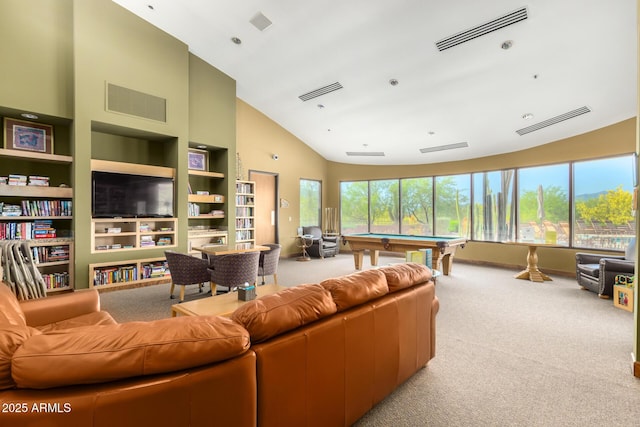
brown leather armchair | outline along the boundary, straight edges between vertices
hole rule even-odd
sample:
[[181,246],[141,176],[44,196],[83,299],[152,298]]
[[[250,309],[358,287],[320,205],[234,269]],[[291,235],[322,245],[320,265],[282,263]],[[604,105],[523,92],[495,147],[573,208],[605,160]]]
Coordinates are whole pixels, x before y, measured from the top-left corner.
[[584,289],[597,293],[602,298],[607,299],[613,296],[613,287],[615,280],[615,276],[620,274],[624,275],[633,276],[635,268],[636,246],[635,239],[632,239],[626,250],[624,255],[617,255],[586,253],[580,252],[576,253],[576,277],[579,285]]
[[302,228],[302,234],[306,236],[312,236],[312,244],[306,249],[309,255],[322,258],[334,256],[339,253],[338,236],[324,236],[319,226],[306,226]]

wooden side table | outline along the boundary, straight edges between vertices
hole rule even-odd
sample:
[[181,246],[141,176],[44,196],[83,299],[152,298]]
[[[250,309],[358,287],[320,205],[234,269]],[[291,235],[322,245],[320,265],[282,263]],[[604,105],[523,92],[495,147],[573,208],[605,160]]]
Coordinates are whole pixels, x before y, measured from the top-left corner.
[[312,245],[313,241],[313,236],[309,235],[299,235],[295,237],[296,239],[296,244],[302,251],[302,255],[296,259],[299,261],[310,261],[311,259],[309,255],[306,250],[306,249]]

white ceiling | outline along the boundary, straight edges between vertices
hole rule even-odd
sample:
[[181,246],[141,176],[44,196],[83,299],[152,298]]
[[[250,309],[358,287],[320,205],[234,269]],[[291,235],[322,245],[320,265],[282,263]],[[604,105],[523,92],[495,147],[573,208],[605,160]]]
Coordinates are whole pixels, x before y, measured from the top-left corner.
[[[637,47],[636,0],[450,0],[446,1],[424,0],[113,0],[119,4],[187,44],[191,52],[237,80],[237,96],[272,119],[328,160],[356,164],[421,164],[466,159],[520,150],[594,130],[635,116],[637,109]],[[525,6],[527,19],[440,52],[435,42],[493,20]],[[521,136],[515,131],[583,107],[592,111]],[[298,96],[338,81],[344,88],[304,102]],[[467,142],[469,147],[421,154],[420,149]],[[249,22],[260,12],[273,23],[262,32]],[[384,152],[384,156],[347,156],[346,152]],[[500,47],[508,39],[514,43],[507,51]],[[232,44],[231,37],[241,38],[241,45]],[[528,112],[535,116],[527,121],[522,116]],[[397,79],[399,83],[392,87],[389,79]]]

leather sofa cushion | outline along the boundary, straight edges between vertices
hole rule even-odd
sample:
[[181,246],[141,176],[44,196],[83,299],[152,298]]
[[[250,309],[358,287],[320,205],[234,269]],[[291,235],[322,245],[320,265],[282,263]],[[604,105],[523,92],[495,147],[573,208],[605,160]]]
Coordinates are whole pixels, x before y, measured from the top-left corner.
[[16,297],[9,287],[4,282],[0,282],[0,326],[11,325],[15,325],[26,326],[26,320],[24,314]]
[[76,384],[100,383],[125,378],[180,370],[229,359],[245,352],[250,346],[248,333],[241,326],[227,318],[215,316],[196,316],[171,318],[148,322],[134,322],[112,325],[90,326],[32,336],[14,353],[11,367],[13,378],[18,387],[39,389]]
[[430,268],[422,264],[411,262],[404,263],[381,267],[379,270],[385,274],[390,293],[428,281],[432,279],[432,273]]
[[17,325],[9,325],[5,324],[0,326],[0,390],[5,389],[12,388],[16,385],[12,378],[11,373],[12,357],[18,348],[33,335],[39,334],[39,332],[33,328],[27,326]]
[[335,303],[338,311],[343,311],[351,307],[359,305],[389,293],[386,277],[384,273],[377,269],[372,269],[340,277],[327,279],[319,284],[330,292]]
[[596,278],[599,276],[600,266],[599,264],[579,264],[578,266],[578,270],[582,273]]
[[110,325],[117,323],[109,313],[104,311],[97,311],[69,319],[63,320],[53,323],[35,327],[40,331],[44,333],[66,329],[69,329],[87,326]]
[[335,313],[337,309],[330,292],[318,284],[306,284],[285,289],[274,294],[264,296],[243,305],[232,314],[232,319],[241,324],[249,331],[252,343],[257,343]]

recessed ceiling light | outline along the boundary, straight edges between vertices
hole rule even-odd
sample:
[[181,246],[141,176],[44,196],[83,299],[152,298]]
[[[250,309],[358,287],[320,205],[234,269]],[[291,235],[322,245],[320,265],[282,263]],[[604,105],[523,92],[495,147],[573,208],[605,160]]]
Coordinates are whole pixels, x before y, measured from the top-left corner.
[[389,82],[392,86],[395,86],[399,84],[399,81],[396,79],[390,79]]
[[428,135],[433,136],[431,135],[435,135],[435,132],[434,131],[430,131],[429,130]]
[[40,118],[36,115],[31,113],[22,113],[21,116],[25,118],[32,119],[37,119]]
[[319,109],[323,109],[326,107],[322,104],[318,104],[317,106]]
[[151,10],[155,10],[153,5],[149,4],[146,6]]
[[241,39],[240,39],[237,37],[232,37],[231,40],[234,44],[239,45],[242,43]]
[[506,41],[505,41],[501,44],[501,48],[505,50],[506,50],[510,49],[513,45],[513,41],[509,40]]
[[525,113],[527,114],[523,114],[522,117],[523,119],[528,120],[532,119],[535,116],[531,113]]

